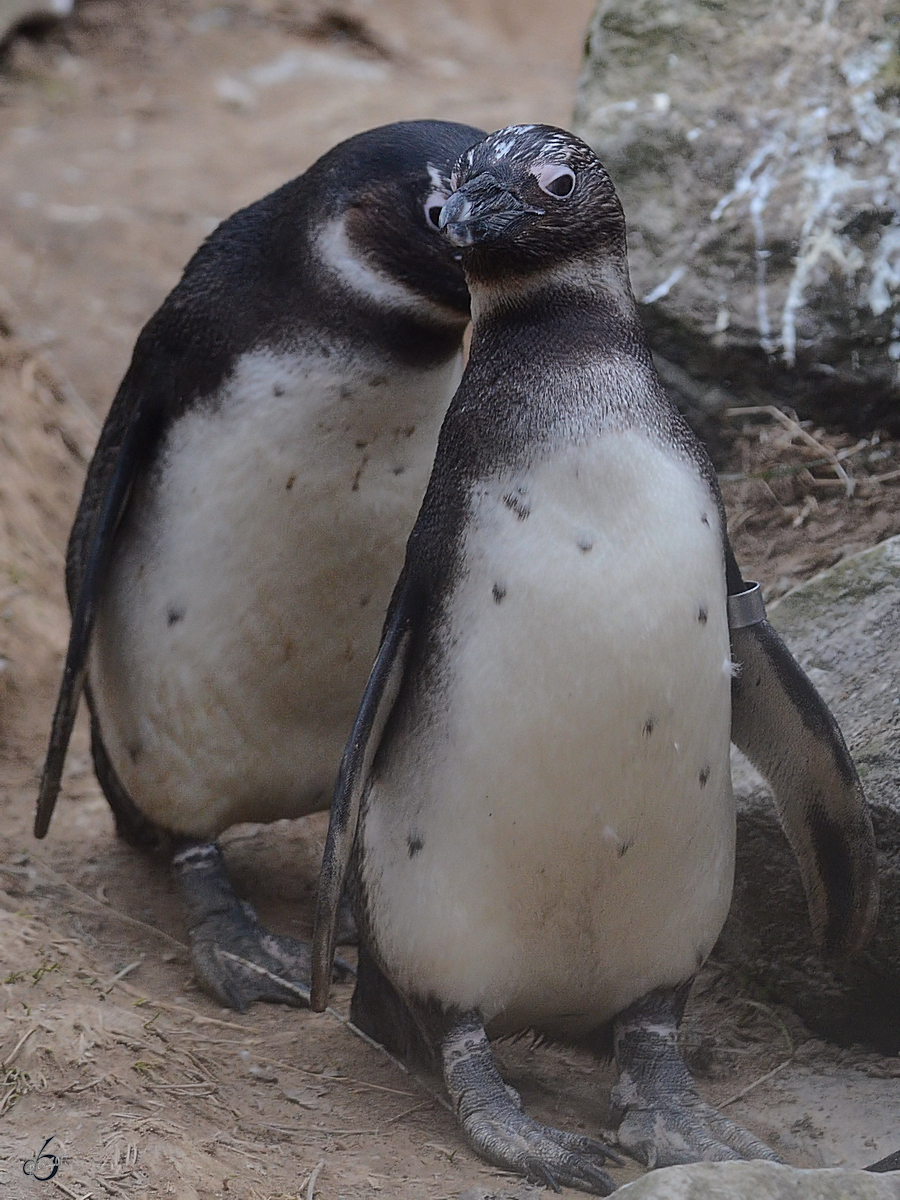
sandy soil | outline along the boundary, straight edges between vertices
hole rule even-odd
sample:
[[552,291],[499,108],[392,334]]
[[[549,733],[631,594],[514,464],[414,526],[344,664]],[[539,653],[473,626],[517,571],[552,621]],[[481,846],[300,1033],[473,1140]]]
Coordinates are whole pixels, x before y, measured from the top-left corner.
[[[403,117],[440,116],[494,128],[516,119],[567,123],[590,1],[361,0],[341,6],[261,0],[218,6],[204,0],[151,0],[141,5],[84,0],[73,24],[46,37],[14,39],[0,78],[0,521],[0,1184],[13,1200],[45,1196],[234,1198],[343,1197],[454,1198],[472,1189],[520,1195],[520,1184],[485,1167],[467,1150],[432,1088],[355,1039],[342,1020],[350,989],[338,987],[334,1012],[322,1015],[258,1006],[245,1016],[219,1010],[193,987],[178,904],[164,866],[119,846],[90,765],[82,725],[71,750],[61,805],[46,843],[31,838],[34,792],[67,633],[62,586],[63,549],[87,459],[138,330],[172,285],[194,247],[219,219],[297,173],[335,141],[367,126]],[[898,1062],[815,1042],[791,1013],[750,1001],[712,962],[696,988],[684,1039],[703,1091],[800,1165],[863,1164],[896,1149]],[[840,556],[900,531],[900,455],[876,433],[860,442],[758,414],[737,414],[724,444],[724,483],[738,556],[774,596]],[[225,840],[233,876],[268,924],[307,936],[325,822],[317,819],[233,830]],[[604,1126],[611,1070],[578,1053],[519,1041],[498,1047],[500,1065],[534,1114],[559,1126],[593,1132]],[[21,1167],[49,1136],[62,1165],[52,1183],[35,1182]]]

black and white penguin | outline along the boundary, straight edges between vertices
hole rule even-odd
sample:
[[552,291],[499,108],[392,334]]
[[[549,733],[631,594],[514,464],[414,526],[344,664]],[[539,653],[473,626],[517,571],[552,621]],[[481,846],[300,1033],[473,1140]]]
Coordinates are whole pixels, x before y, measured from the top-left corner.
[[545,125],[503,129],[461,156],[440,226],[462,253],[474,316],[471,356],[441,432],[435,465],[388,614],[381,646],[341,768],[325,853],[314,941],[312,1005],[322,1008],[330,979],[334,915],[348,869],[363,943],[352,1017],[367,1033],[394,1049],[439,1063],[466,1137],[489,1161],[555,1187],[562,1183],[604,1195],[613,1189],[601,1144],[539,1125],[524,1113],[496,1071],[487,1037],[531,1029],[615,1055],[620,1074],[610,1100],[620,1146],[647,1164],[776,1156],[763,1143],[703,1102],[676,1046],[690,980],[713,947],[729,909],[734,870],[735,816],[728,755],[732,738],[767,776],[802,870],[815,930],[830,954],[858,950],[872,929],[877,903],[872,830],[859,780],[833,717],[765,618],[758,587],[744,583],[727,539],[722,501],[711,462],[667,397],[656,374],[629,284],[623,214],[612,182],[587,144]]
[[214,839],[235,822],[297,817],[329,806],[338,762],[366,680],[407,538],[424,493],[444,412],[458,382],[469,303],[458,250],[439,235],[436,222],[449,190],[449,171],[461,151],[485,135],[473,127],[437,121],[417,121],[376,128],[335,146],[301,176],[223,222],[189,262],[182,279],[142,332],[99,439],[70,538],[66,572],[73,627],[38,803],[35,836],[46,835],[82,687],[90,704],[94,765],[121,834],[134,843],[170,843],[188,911],[194,967],[202,984],[225,1004],[241,1009],[253,998],[299,1001],[308,985],[308,946],[266,933],[232,890]]

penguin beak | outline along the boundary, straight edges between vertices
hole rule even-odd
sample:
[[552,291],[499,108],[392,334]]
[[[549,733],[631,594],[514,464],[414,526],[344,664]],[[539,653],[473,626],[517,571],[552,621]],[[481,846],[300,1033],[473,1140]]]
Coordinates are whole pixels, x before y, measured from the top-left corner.
[[465,247],[497,241],[527,214],[540,214],[541,210],[530,207],[486,171],[468,182],[451,195],[441,211],[438,225],[454,246]]

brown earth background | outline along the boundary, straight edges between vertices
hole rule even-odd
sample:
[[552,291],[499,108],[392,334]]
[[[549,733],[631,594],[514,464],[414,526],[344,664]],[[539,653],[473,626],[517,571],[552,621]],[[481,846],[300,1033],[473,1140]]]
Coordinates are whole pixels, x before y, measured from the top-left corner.
[[[350,988],[338,987],[335,1012],[320,1015],[260,1006],[244,1016],[220,1010],[193,987],[179,905],[164,865],[120,846],[91,769],[83,723],[71,747],[61,803],[47,842],[31,837],[35,789],[68,630],[62,583],[64,544],[94,441],[139,329],[175,282],[196,245],[223,217],[297,174],[335,141],[390,120],[433,116],[493,128],[517,121],[568,124],[591,0],[362,0],[338,5],[270,0],[219,5],[199,0],[83,0],[71,21],[9,40],[0,75],[0,1184],[11,1200],[67,1196],[259,1200],[378,1197],[454,1199],[471,1188],[515,1192],[520,1184],[483,1166],[465,1147],[450,1116],[423,1083],[354,1038],[343,1022]],[[712,961],[695,989],[684,1041],[702,1090],[800,1165],[864,1164],[895,1149],[882,1089],[900,1067],[859,1047],[839,1049],[811,1039],[793,1013],[743,996],[739,982]],[[732,414],[716,448],[737,556],[773,597],[849,553],[900,531],[900,453],[877,429],[860,438],[812,428],[773,412]],[[322,817],[231,830],[225,840],[232,875],[268,925],[308,937],[324,825]],[[519,1041],[498,1047],[500,1067],[534,1114],[558,1126],[593,1132],[604,1126],[612,1071],[577,1052]],[[51,1135],[62,1164],[54,1180],[41,1184],[21,1167]]]

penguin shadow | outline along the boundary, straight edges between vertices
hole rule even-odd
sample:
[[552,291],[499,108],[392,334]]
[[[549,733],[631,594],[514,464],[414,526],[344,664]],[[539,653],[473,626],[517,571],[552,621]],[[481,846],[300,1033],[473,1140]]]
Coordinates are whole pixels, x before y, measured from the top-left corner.
[[261,921],[267,929],[305,941],[311,940],[318,883],[328,821],[327,812],[291,820],[281,820],[268,824],[243,824],[232,827],[220,837],[219,843],[229,876],[239,897],[253,905]]
[[[609,1093],[617,1078],[617,1072],[612,1059],[602,1060],[576,1046],[558,1044],[530,1033],[493,1042],[494,1057],[504,1080],[519,1093],[526,1110],[544,1124],[590,1137],[610,1131],[613,1126],[609,1111]],[[642,1175],[644,1169],[630,1159],[624,1167],[610,1166],[616,1182],[622,1184]]]

